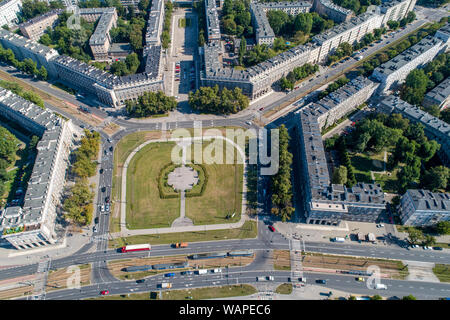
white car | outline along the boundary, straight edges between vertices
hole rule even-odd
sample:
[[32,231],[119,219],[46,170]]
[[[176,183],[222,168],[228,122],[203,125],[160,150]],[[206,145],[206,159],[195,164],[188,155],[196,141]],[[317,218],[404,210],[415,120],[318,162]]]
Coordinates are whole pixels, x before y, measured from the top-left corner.
[[431,250],[432,248],[428,246],[424,246],[423,249],[426,250]]
[[101,212],[104,212],[105,210],[105,206],[103,205],[101,205]]
[[252,125],[252,122],[250,121],[246,121],[246,124],[251,125]]

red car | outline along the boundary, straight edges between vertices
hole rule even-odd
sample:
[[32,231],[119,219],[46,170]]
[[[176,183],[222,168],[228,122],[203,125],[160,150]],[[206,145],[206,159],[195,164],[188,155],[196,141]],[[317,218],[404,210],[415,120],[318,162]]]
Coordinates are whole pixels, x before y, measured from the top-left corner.
[[107,290],[103,290],[105,291],[101,291],[101,295],[108,295],[109,293],[109,291]]
[[269,231],[270,229],[273,233],[274,232],[276,231],[274,227],[271,225],[269,227]]

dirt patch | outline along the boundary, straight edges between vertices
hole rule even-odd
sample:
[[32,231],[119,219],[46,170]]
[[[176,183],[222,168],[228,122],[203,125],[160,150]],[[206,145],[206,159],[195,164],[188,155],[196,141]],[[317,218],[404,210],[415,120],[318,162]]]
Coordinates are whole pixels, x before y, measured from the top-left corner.
[[290,252],[287,250],[274,250],[273,255],[273,265],[275,270],[289,270],[291,269],[290,256]]
[[[213,259],[197,260],[193,260],[189,259],[185,256],[174,256],[172,257],[139,258],[138,258],[108,262],[108,268],[112,275],[120,279],[138,279],[160,273],[164,273],[185,270],[201,268],[207,268],[233,266],[244,266],[250,264],[254,259],[254,257],[230,257]],[[185,269],[177,269],[153,270],[141,272],[127,272],[121,270],[124,268],[134,266],[148,265],[168,263],[181,263],[187,261],[189,262],[189,267]]]
[[[46,287],[46,291],[50,291],[55,290],[62,289],[67,287],[67,280],[75,275],[75,272],[68,272],[68,268],[64,268],[56,270],[50,270],[48,275]],[[86,264],[78,266],[80,269],[80,286],[90,285],[91,266],[90,264]]]
[[5,290],[0,291],[0,300],[4,300],[22,296],[27,295],[31,295],[33,292],[34,286],[32,285],[26,285],[21,287]]
[[375,265],[379,267],[382,274],[385,274],[391,278],[402,279],[406,277],[408,273],[407,267],[405,267],[401,261],[393,261],[378,259],[372,259],[356,258],[340,256],[329,256],[308,253],[302,257],[303,261],[302,262],[303,267],[319,268],[337,270],[351,270],[366,271],[369,266]]

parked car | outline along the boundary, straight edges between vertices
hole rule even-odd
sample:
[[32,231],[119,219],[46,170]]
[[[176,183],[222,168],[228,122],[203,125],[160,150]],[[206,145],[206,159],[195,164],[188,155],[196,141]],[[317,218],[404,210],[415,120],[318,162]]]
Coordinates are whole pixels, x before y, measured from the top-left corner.
[[175,273],[168,273],[163,276],[167,277],[174,277],[175,275]]
[[108,203],[110,202],[110,198],[108,195],[105,199],[105,202]]
[[433,247],[433,250],[443,250],[443,248],[441,247]]
[[145,279],[140,279],[135,282],[137,283],[144,283],[145,281]]
[[94,220],[94,223],[97,224],[98,224],[99,220],[99,219],[97,216]]
[[356,277],[355,280],[359,282],[364,282],[364,278],[362,277]]
[[105,207],[105,212],[109,212],[110,211],[110,207],[109,204],[106,204]]
[[271,225],[270,224],[269,229],[270,231],[275,232],[276,231],[274,227]]
[[104,290],[99,293],[102,295],[108,295],[109,293],[109,291],[108,290]]

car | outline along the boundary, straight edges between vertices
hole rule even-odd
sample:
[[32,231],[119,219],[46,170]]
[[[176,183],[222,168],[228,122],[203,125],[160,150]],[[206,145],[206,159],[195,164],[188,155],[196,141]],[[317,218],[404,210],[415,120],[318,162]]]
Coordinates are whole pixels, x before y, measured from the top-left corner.
[[93,232],[97,232],[97,226],[94,226],[93,228]]
[[101,212],[104,212],[105,210],[105,205],[101,205]]
[[252,125],[252,122],[250,121],[246,121],[246,124],[251,125]]
[[443,248],[441,247],[433,247],[433,250],[443,250]]
[[272,276],[267,276],[267,280],[272,281],[274,281],[274,277]]
[[429,246],[423,246],[424,251],[425,250],[428,250],[433,249]]
[[364,278],[362,277],[356,277],[355,280],[359,282],[364,282]]
[[260,107],[262,108],[259,108],[259,112],[260,111],[264,110],[264,107]]
[[195,273],[192,271],[184,271],[180,273],[182,274],[180,275],[192,275]]
[[105,192],[106,191],[106,187],[104,185],[101,189],[102,192]]
[[270,226],[268,227],[270,231],[275,232],[276,231],[274,227],[272,225],[268,225]]
[[175,273],[168,273],[163,276],[167,277],[174,277],[175,275]]
[[322,284],[326,284],[326,280],[319,279],[315,281],[317,282],[315,283]]
[[413,248],[417,248],[420,247],[416,244],[412,244],[411,247]]
[[113,146],[110,146],[109,150],[112,151],[113,151]]
[[106,204],[105,207],[105,212],[109,212],[110,211],[110,207],[109,204]]
[[384,224],[382,223],[379,224],[380,227],[384,227]]
[[105,202],[108,203],[109,203],[110,199],[110,198],[108,195],[105,199]]
[[178,78],[176,78],[175,81],[180,81],[180,79]]
[[98,224],[99,220],[99,219],[97,216],[94,220],[94,223],[97,224]]
[[102,295],[108,295],[109,293],[109,291],[108,290],[104,290],[99,293]]
[[99,172],[101,174],[103,174],[104,170],[102,167]]
[[145,281],[145,279],[140,279],[135,281],[137,282],[135,283],[144,283]]

